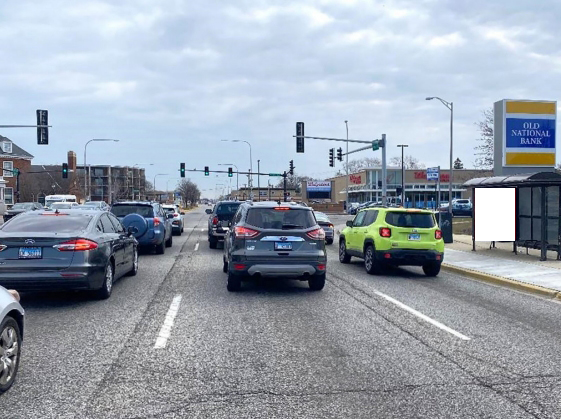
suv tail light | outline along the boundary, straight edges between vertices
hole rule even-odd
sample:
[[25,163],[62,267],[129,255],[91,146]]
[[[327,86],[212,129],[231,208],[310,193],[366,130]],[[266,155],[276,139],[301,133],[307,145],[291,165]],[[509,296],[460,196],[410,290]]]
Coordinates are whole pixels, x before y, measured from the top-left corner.
[[436,229],[438,230],[435,230],[435,239],[440,240],[438,239],[442,239],[442,231],[440,229]]
[[158,217],[154,217],[154,222],[153,220],[154,227],[156,227],[160,225],[161,223],[160,219]]
[[93,250],[98,248],[98,244],[93,241],[85,239],[78,239],[74,240],[71,240],[52,246],[59,251],[80,251]]
[[387,238],[391,237],[391,229],[386,227],[381,227],[379,231],[379,233],[381,237],[385,237]]
[[212,221],[213,226],[214,225],[217,225],[219,221],[217,216],[215,216]]
[[333,229],[334,227],[334,225],[332,224],[328,224],[328,227]]
[[323,229],[321,228],[317,229],[316,229],[309,232],[307,234],[308,237],[314,240],[325,240],[325,233]]
[[260,232],[246,227],[235,227],[234,232],[235,230],[235,235],[241,238],[251,238],[257,236]]

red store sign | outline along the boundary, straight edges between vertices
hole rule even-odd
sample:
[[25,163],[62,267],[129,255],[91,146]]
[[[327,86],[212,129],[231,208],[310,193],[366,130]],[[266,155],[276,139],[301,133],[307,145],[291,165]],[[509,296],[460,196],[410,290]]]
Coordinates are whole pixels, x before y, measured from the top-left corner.
[[[417,179],[421,179],[426,180],[426,171],[415,171],[414,174],[414,178]],[[440,173],[440,181],[443,182],[449,182],[450,178],[449,174],[447,173]]]
[[362,179],[361,175],[350,175],[349,178],[350,178],[350,182],[354,184],[362,184]]

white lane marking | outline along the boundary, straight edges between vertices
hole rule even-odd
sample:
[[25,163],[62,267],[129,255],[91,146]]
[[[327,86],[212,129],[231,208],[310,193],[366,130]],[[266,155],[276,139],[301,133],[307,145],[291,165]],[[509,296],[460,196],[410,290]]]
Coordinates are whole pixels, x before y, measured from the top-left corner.
[[167,341],[171,334],[172,329],[176,315],[177,315],[182,297],[182,295],[176,295],[173,299],[170,306],[165,318],[154,346],[155,349],[161,349],[166,347]]
[[401,308],[409,312],[431,324],[459,338],[463,340],[470,340],[472,339],[460,333],[437,321],[423,314],[393,298],[382,293],[378,291],[375,291],[375,294],[391,302]]
[[199,243],[196,243],[194,250],[195,251],[197,251],[199,247]]

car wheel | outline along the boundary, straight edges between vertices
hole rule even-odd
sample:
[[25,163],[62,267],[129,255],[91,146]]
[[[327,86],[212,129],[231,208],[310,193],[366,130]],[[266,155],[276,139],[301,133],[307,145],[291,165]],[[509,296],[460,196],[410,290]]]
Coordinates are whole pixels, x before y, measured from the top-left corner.
[[138,272],[138,250],[135,246],[133,256],[133,265],[131,269],[128,274],[130,276],[136,276]]
[[165,252],[165,241],[163,241],[158,245],[156,245],[156,254],[164,254]]
[[224,273],[228,273],[228,262],[227,262],[225,257],[223,257],[223,271]]
[[233,292],[240,291],[241,287],[241,276],[233,274],[232,272],[228,272],[227,287],[228,292]]
[[108,299],[112,292],[113,283],[114,279],[113,266],[111,262],[108,262],[105,271],[105,277],[103,283],[101,287],[97,292],[97,297],[100,299]]
[[21,333],[18,324],[15,319],[10,316],[6,316],[0,325],[0,350],[2,351],[0,357],[0,395],[10,388],[14,382],[18,371],[22,341]]
[[217,248],[217,244],[218,240],[216,238],[212,237],[210,237],[209,242],[209,246],[211,249],[215,249]]
[[326,278],[326,274],[324,272],[323,274],[314,276],[312,277],[308,280],[309,288],[313,291],[319,291],[323,289],[325,285]]
[[170,234],[169,239],[165,242],[165,246],[168,247],[172,247],[173,241],[173,234]]
[[347,254],[346,247],[346,243],[344,239],[341,239],[339,245],[339,261],[342,263],[346,264],[350,263],[351,259],[351,256]]
[[365,268],[368,274],[381,274],[381,268],[380,263],[376,260],[375,255],[374,248],[372,245],[368,245],[365,251],[364,258]]
[[328,239],[327,241],[326,239],[326,244],[328,245],[332,245],[333,243],[333,239]]
[[441,267],[441,263],[436,262],[432,262],[422,266],[424,272],[426,276],[430,277],[434,277],[438,275],[440,271]]

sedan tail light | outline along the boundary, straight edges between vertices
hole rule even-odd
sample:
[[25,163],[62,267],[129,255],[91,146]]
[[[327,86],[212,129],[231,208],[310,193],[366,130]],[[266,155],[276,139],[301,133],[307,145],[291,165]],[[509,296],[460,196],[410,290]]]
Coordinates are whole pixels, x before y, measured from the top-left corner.
[[217,225],[219,221],[217,216],[215,216],[212,221],[213,226],[214,225]]
[[386,227],[381,227],[379,231],[379,233],[381,237],[387,237],[385,238],[391,237],[391,229]]
[[78,239],[74,240],[71,240],[52,246],[59,251],[82,251],[93,250],[98,248],[98,244],[93,241],[85,239]]
[[307,234],[308,237],[314,240],[325,240],[325,233],[323,229],[321,228],[317,229],[316,229],[309,232]]
[[438,229],[436,230],[435,231],[435,239],[438,239],[436,240],[442,239],[442,231]]
[[234,232],[235,230],[235,235],[240,238],[252,238],[258,235],[259,233],[260,232],[246,227],[235,227]]

